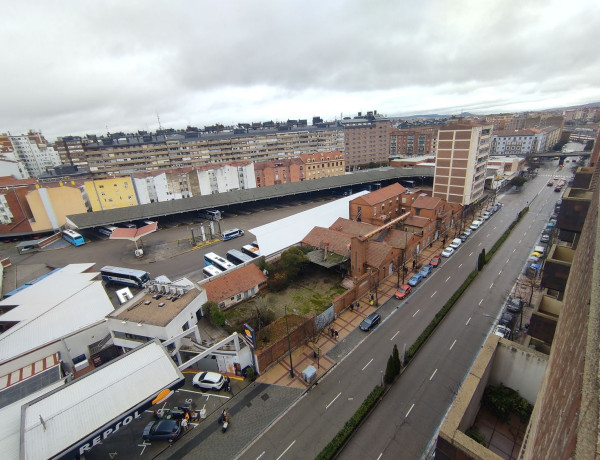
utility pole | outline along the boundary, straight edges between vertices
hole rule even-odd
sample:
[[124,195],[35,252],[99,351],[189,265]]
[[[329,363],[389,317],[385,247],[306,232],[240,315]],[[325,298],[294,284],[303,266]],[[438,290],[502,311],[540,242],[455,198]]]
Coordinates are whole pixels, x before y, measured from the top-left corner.
[[293,364],[292,361],[291,344],[290,339],[289,328],[287,312],[287,305],[285,305],[284,307],[285,313],[286,327],[287,333],[288,345],[290,364],[290,378],[294,378]]

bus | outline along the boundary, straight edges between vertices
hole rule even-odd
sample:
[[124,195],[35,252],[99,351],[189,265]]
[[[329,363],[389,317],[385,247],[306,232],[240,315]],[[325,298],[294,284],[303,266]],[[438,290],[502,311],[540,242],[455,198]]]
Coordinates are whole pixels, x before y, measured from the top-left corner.
[[215,266],[221,270],[224,271],[235,268],[235,265],[225,259],[214,253],[210,252],[204,255],[204,261],[205,265],[211,265]]
[[133,286],[141,288],[148,282],[150,281],[150,277],[149,273],[141,270],[109,266],[104,266],[100,271],[102,279],[108,282]]
[[259,249],[255,246],[250,244],[242,246],[241,251],[242,253],[247,255],[253,258],[259,257],[260,255]]
[[64,229],[62,233],[63,238],[71,244],[75,246],[80,246],[85,244],[85,241],[82,235],[74,231],[69,229]]
[[236,265],[239,265],[253,260],[253,257],[245,254],[235,249],[232,249],[227,252],[226,256],[227,260],[231,262]]
[[204,278],[209,278],[218,274],[223,273],[223,271],[213,265],[208,265],[204,267],[202,271],[203,271]]
[[244,235],[244,232],[239,229],[235,228],[233,229],[227,230],[222,233],[222,239],[225,241],[235,238],[240,237]]

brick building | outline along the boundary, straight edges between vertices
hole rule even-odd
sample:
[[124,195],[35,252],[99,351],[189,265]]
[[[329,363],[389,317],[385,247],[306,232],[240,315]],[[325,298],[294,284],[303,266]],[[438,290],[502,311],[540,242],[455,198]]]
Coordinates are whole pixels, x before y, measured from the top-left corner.
[[378,115],[376,111],[372,112],[368,112],[364,118],[360,112],[356,118],[345,118],[342,122],[344,138],[344,153],[346,157],[346,167],[350,170],[357,166],[366,165],[370,163],[387,164],[389,160],[389,134],[391,127],[390,119]]
[[390,130],[390,137],[389,154],[390,158],[399,157],[409,157],[435,154],[437,142],[437,137],[438,127],[424,127],[418,128],[400,129],[394,128]]
[[292,158],[273,161],[262,161],[254,163],[254,169],[256,185],[258,187],[277,185],[285,183],[298,182],[305,180],[304,163],[298,158]]
[[373,224],[378,226],[382,225],[399,216],[407,212],[412,202],[412,197],[406,194],[406,188],[396,183],[357,198],[350,202],[350,219]]
[[311,180],[342,175],[345,175],[345,158],[343,153],[339,151],[334,151],[332,152],[321,152],[309,154],[300,154],[299,157],[303,165],[305,174],[304,175],[304,180]]

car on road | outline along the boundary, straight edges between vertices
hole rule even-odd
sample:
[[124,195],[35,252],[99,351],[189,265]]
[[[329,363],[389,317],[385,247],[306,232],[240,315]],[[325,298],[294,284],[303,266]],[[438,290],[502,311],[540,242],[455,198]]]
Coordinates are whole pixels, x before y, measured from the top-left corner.
[[142,439],[151,441],[158,440],[166,440],[173,443],[181,434],[181,426],[177,420],[169,419],[163,419],[161,420],[156,420],[146,425],[142,434]]
[[394,295],[397,299],[401,300],[408,296],[410,293],[412,289],[410,285],[406,284],[400,286],[397,290]]
[[554,184],[554,182],[550,180],[550,181],[547,182],[547,186],[552,187]]
[[468,239],[468,235],[465,233],[463,233],[459,235],[459,239],[460,238],[462,242],[464,242]]
[[454,249],[452,247],[448,247],[444,249],[441,254],[442,257],[449,257],[454,253]]
[[471,223],[470,228],[472,230],[477,230],[483,223],[483,221],[481,220],[476,219]]
[[215,372],[206,371],[204,372],[200,372],[195,375],[192,380],[193,386],[197,388],[211,390],[220,390],[223,386],[225,381],[224,376],[220,374]]
[[540,242],[545,243],[549,242],[550,240],[550,235],[548,234],[543,234],[540,239]]
[[377,313],[372,313],[369,315],[360,323],[359,328],[364,331],[369,331],[379,323],[381,319],[381,316]]
[[437,267],[441,262],[441,258],[438,256],[434,256],[430,261],[430,265],[434,266],[432,267]]
[[494,330],[494,334],[500,337],[504,338],[511,339],[512,333],[512,332],[508,327],[501,325],[497,325]]
[[456,238],[450,243],[449,247],[456,249],[461,245],[462,241],[460,238]]
[[513,326],[514,320],[515,319],[514,315],[508,312],[504,312],[501,317],[499,323],[499,324],[507,327],[510,328]]
[[482,219],[485,220],[489,219],[490,216],[491,218],[491,212],[487,211],[485,211],[481,216]]
[[433,265],[429,264],[428,264],[424,266],[419,273],[420,274],[425,278],[433,271]]
[[416,286],[422,281],[423,277],[420,273],[417,273],[413,275],[408,282],[409,285],[414,287]]
[[472,234],[473,230],[469,228],[468,228],[464,230],[463,234],[468,235],[466,236],[470,236]]
[[523,301],[519,298],[511,298],[507,304],[506,308],[509,312],[514,313],[518,313],[522,310],[523,306]]

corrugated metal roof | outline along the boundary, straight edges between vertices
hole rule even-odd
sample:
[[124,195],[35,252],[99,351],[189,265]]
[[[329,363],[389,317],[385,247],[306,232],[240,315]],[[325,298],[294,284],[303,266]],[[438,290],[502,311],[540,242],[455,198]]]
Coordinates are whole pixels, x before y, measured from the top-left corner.
[[103,320],[114,308],[104,289],[100,280],[94,281],[97,273],[78,272],[95,264],[72,264],[8,298],[0,301],[0,306],[17,306],[1,316],[4,321],[14,321],[19,323],[0,335],[0,362],[7,360],[59,339]]
[[[23,446],[22,458],[28,459],[51,458],[119,417],[126,411],[138,405],[179,381],[184,377],[159,341],[155,339],[84,376],[71,382],[67,385],[28,404],[24,409],[21,427]],[[45,428],[40,419],[44,420]]]
[[235,191],[211,195],[200,196],[177,200],[139,205],[109,210],[86,213],[67,216],[68,221],[77,228],[89,228],[121,222],[156,218],[162,216],[204,209],[220,208],[231,205],[235,205],[269,199],[312,192],[387,180],[400,179],[408,177],[433,177],[434,167],[395,168],[390,167],[363,171],[327,178]]
[[315,226],[328,227],[331,225],[340,217],[348,219],[349,215],[349,202],[353,199],[368,193],[365,191],[333,201],[323,205],[265,225],[248,230],[256,236],[260,249],[261,254],[268,256],[300,242]]

